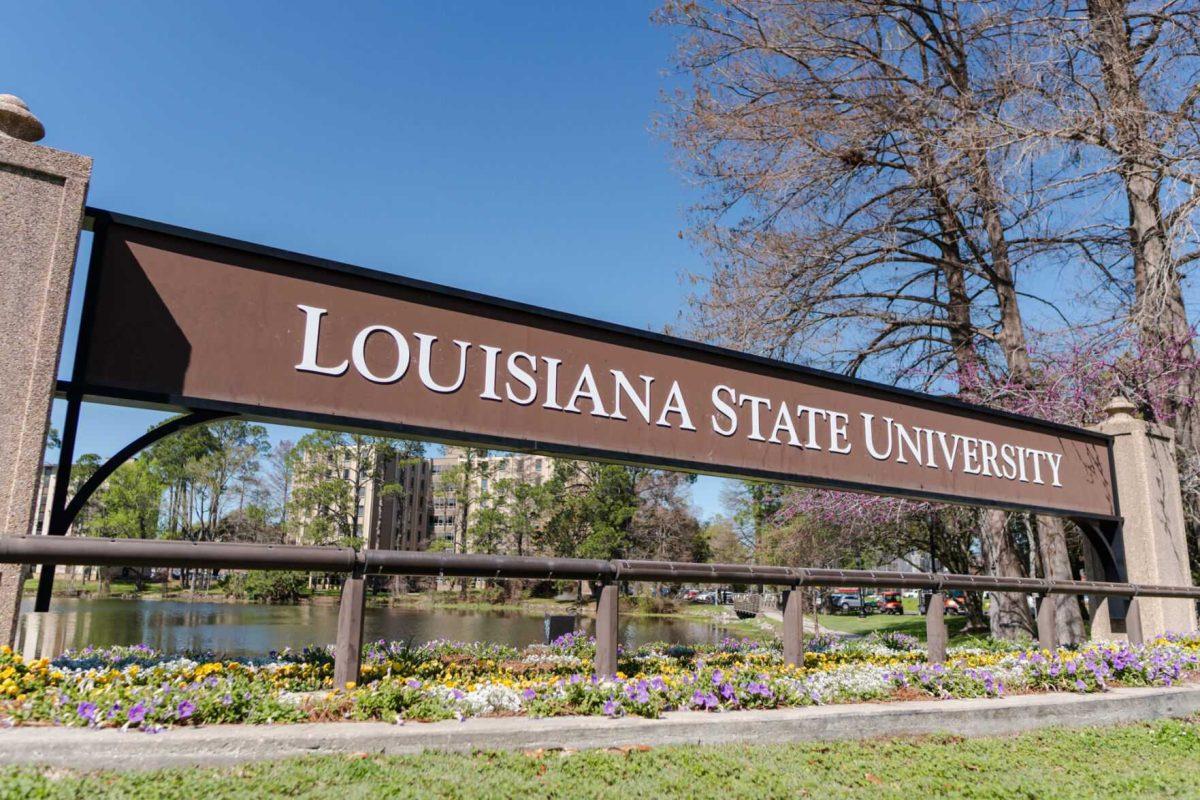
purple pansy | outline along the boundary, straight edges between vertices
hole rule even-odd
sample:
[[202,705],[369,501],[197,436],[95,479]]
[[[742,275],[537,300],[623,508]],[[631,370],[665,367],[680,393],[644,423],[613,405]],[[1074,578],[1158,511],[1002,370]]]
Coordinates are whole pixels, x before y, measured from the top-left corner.
[[195,703],[190,700],[185,699],[178,704],[177,711],[177,717],[181,720],[185,720],[191,717],[194,713],[196,709]]

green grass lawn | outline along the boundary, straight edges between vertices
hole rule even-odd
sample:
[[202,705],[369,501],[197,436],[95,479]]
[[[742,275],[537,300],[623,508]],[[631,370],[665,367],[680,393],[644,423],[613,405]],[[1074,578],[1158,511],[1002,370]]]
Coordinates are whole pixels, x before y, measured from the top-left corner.
[[[82,581],[73,583],[60,576],[56,576],[54,591],[56,595],[72,590],[78,590],[85,593],[94,594],[99,591],[100,585],[98,581]],[[115,595],[137,593],[137,587],[132,581],[118,581],[111,582],[111,592]],[[38,577],[27,579],[24,585],[24,590],[27,596],[37,591],[38,584]],[[151,589],[151,585],[147,585],[147,590]]]
[[[899,616],[875,613],[860,617],[855,613],[841,614],[819,614],[821,627],[852,634],[866,634],[877,631],[882,632],[898,632],[915,636],[922,640],[926,638],[926,618],[918,613],[916,598],[903,598],[904,614]],[[951,641],[965,639],[962,633],[966,625],[966,617],[947,614],[945,619]]]
[[805,797],[856,800],[955,798],[1119,798],[1200,797],[1200,726],[1195,722],[1165,721],[1152,724],[1090,730],[1048,730],[1019,736],[970,740],[949,737],[903,740],[787,745],[687,746],[644,750],[528,753],[426,754],[406,757],[348,756],[313,757],[229,768],[82,774],[60,769],[0,768],[0,798],[238,798],[285,796],[303,798],[445,797],[450,798],[786,798]]
[[[874,631],[907,633],[924,640],[926,636],[926,621],[924,616],[911,613],[899,616],[879,614],[870,614],[864,617],[852,614],[819,614],[819,621],[822,627],[853,634],[866,634]],[[961,616],[948,615],[944,618],[951,637],[959,635],[966,625],[967,619]]]
[[[135,582],[128,580],[113,580],[109,588],[109,595],[115,597],[135,595],[144,598],[153,598],[163,595],[165,587],[160,583],[146,582],[140,592]],[[97,580],[72,582],[59,575],[54,582],[54,596],[65,596],[81,593],[86,596],[95,597],[99,596],[101,586]],[[224,590],[219,586],[213,585],[206,589],[194,592],[181,588],[177,582],[173,582],[168,590],[171,595],[200,596],[224,596]],[[24,585],[25,596],[29,597],[37,592],[38,578],[29,578]]]

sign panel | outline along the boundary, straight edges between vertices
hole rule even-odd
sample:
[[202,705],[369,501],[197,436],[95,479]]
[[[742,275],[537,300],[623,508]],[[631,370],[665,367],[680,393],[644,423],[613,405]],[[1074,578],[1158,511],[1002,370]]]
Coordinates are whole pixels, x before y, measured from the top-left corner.
[[1023,418],[676,339],[489,298],[377,272],[100,212],[86,308],[78,379],[89,396],[122,398],[172,406],[234,410],[251,416],[560,455],[579,456],[810,485],[1090,516],[1111,516],[1115,509],[1108,439],[1100,434]]

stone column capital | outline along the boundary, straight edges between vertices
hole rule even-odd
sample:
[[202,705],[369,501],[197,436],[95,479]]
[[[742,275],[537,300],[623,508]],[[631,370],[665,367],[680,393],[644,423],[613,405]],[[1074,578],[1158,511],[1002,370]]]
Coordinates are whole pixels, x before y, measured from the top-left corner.
[[9,94],[0,94],[0,138],[9,137],[29,142],[37,142],[45,136],[45,129],[41,122],[29,109],[26,103],[19,97]]
[[1133,415],[1136,410],[1136,405],[1126,397],[1118,395],[1113,397],[1108,403],[1104,409],[1107,419],[1112,420],[1126,421],[1134,418]]
[[1137,410],[1136,405],[1123,396],[1115,396],[1104,408],[1106,418],[1091,428],[1111,436],[1143,435],[1148,437],[1165,441],[1174,444],[1174,430],[1169,426],[1149,422],[1134,415]]

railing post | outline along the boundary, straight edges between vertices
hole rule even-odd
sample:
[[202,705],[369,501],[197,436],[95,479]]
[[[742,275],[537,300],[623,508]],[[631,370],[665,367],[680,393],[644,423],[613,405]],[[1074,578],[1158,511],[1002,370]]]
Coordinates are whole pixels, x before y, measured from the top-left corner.
[[51,660],[60,656],[65,648],[66,621],[63,617],[52,616],[47,613],[44,621],[41,640],[38,646],[38,657]]
[[21,644],[21,653],[25,661],[31,661],[37,658],[41,640],[43,620],[49,617],[49,613],[29,613],[25,615],[23,622],[24,626],[23,631],[24,640]]
[[1129,643],[1136,646],[1144,644],[1144,637],[1142,625],[1139,600],[1135,595],[1129,599],[1126,614],[1126,632]]
[[602,678],[616,677],[617,669],[618,607],[619,585],[615,583],[603,583],[600,588],[597,601],[596,638],[596,651],[594,669],[596,676]]
[[945,663],[948,636],[944,618],[944,595],[940,592],[933,592],[930,596],[926,612],[928,663],[937,664]]
[[343,688],[349,683],[359,683],[360,677],[364,624],[365,599],[365,580],[360,569],[347,576],[342,587],[338,621],[337,640],[335,652],[334,681],[334,688]]
[[1042,649],[1053,651],[1057,649],[1057,635],[1056,602],[1052,595],[1044,594],[1039,597],[1037,612],[1037,630],[1039,645]]
[[790,590],[783,591],[783,621],[782,638],[784,663],[793,666],[804,666],[804,590],[800,586]]

